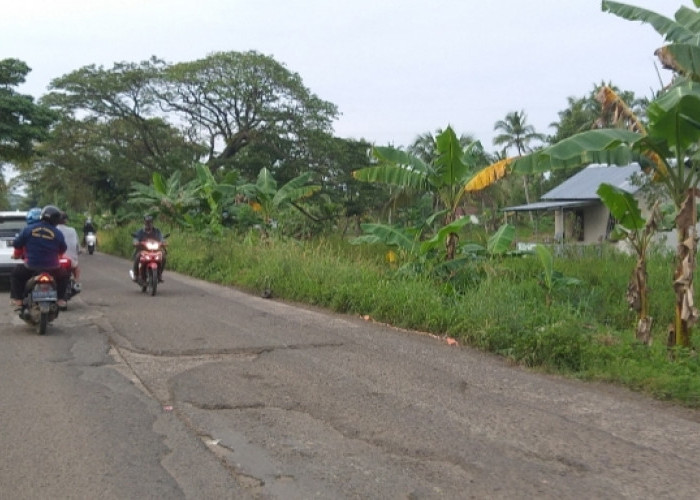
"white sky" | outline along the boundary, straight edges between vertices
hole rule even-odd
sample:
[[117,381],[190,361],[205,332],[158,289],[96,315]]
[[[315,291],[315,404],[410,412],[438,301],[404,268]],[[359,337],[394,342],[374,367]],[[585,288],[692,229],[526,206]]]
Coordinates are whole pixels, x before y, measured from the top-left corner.
[[[540,133],[554,133],[549,126],[567,106],[567,97],[584,97],[602,80],[646,98],[671,80],[669,70],[656,70],[654,52],[664,41],[649,25],[624,20],[601,10],[601,0],[3,0],[0,21],[0,59],[12,57],[25,61],[32,69],[20,92],[38,97],[46,93],[51,80],[91,63],[109,68],[117,61],[139,62],[155,55],[171,63],[197,60],[213,52],[255,50],[273,57],[301,76],[305,85],[321,98],[336,103],[342,115],[334,125],[336,136],[363,139],[379,144],[409,145],[418,134],[452,125],[457,134],[470,133],[492,152],[493,125],[511,111],[525,110],[529,123]],[[691,0],[631,0],[624,2],[672,17],[681,5],[692,7]]]

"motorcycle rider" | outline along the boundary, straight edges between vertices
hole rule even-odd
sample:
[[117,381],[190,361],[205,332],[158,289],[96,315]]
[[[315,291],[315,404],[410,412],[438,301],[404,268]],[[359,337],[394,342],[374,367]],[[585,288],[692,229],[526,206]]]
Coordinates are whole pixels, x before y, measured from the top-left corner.
[[133,256],[133,262],[131,276],[133,281],[137,280],[139,259],[142,248],[142,243],[147,240],[155,240],[161,243],[161,247],[163,250],[163,255],[160,269],[160,273],[158,278],[159,282],[163,282],[162,273],[164,270],[166,262],[166,252],[165,250],[166,242],[161,232],[153,223],[153,216],[147,213],[144,217],[144,227],[135,233],[132,243],[135,248]]
[[60,309],[66,309],[65,293],[68,282],[68,272],[59,266],[59,256],[66,251],[67,246],[62,232],[56,227],[60,219],[60,210],[52,205],[47,205],[41,210],[40,221],[34,224],[26,226],[12,242],[15,249],[24,248],[26,259],[24,263],[16,266],[11,275],[10,281],[11,289],[11,301],[13,306],[21,306],[26,282],[33,276],[39,272],[46,271],[56,279],[58,300],[57,304]]
[[96,234],[96,228],[92,221],[91,217],[87,217],[83,227],[83,246],[86,246],[86,238],[87,234],[91,232],[95,234]]
[[[27,226],[33,225],[40,221],[41,211],[41,207],[34,207],[29,209],[26,215],[26,222]],[[23,246],[18,248],[14,248],[12,259],[20,259],[25,260],[25,254]]]
[[68,220],[68,216],[66,212],[62,210],[59,222],[57,226],[59,230],[63,233],[67,248],[65,255],[72,260],[71,261],[72,272],[75,278],[76,286],[79,286],[80,272],[78,264],[78,257],[80,250],[77,231],[72,227],[67,225]]

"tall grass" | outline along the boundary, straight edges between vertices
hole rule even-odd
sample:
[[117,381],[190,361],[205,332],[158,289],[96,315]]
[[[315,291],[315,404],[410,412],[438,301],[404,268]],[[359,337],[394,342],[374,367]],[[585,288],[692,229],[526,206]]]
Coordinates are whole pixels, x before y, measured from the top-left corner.
[[[263,239],[254,231],[244,236],[229,234],[222,238],[209,238],[173,230],[169,242],[168,267],[182,273],[258,294],[269,288],[274,298],[320,306],[339,313],[368,316],[379,322],[456,338],[463,343],[499,354],[525,366],[584,379],[615,382],[660,398],[673,400],[700,408],[700,363],[695,353],[698,343],[690,351],[676,350],[671,357],[665,346],[667,325],[672,321],[674,298],[671,286],[672,257],[659,253],[651,256],[648,263],[654,342],[651,348],[638,344],[634,337],[635,314],[628,310],[624,295],[634,264],[634,258],[603,247],[580,248],[555,258],[556,271],[580,280],[581,284],[556,290],[551,305],[546,306],[546,291],[541,284],[542,272],[536,256],[476,261],[466,266],[448,282],[399,271],[396,263],[387,262],[385,248],[370,246],[351,246],[341,239],[326,238],[301,242],[279,238]],[[131,227],[101,233],[99,249],[123,256],[131,256]]]

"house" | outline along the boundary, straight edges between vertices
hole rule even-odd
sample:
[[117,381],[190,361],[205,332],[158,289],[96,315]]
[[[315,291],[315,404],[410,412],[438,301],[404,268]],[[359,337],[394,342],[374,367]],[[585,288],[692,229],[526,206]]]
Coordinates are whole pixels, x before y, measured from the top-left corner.
[[[593,163],[542,196],[539,202],[503,208],[504,213],[515,212],[553,211],[555,220],[554,240],[560,242],[589,244],[604,241],[613,229],[614,223],[607,208],[596,193],[601,183],[608,183],[635,195],[639,194],[640,186],[632,180],[642,172],[638,163],[633,163],[626,166],[613,166]],[[643,215],[648,213],[644,200],[636,196]]]

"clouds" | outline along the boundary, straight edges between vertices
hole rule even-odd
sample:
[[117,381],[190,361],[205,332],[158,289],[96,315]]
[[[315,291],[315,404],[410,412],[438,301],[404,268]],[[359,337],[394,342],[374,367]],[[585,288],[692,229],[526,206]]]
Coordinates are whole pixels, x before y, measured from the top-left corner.
[[[565,108],[569,96],[582,97],[599,81],[608,81],[645,97],[660,87],[653,52],[664,40],[648,25],[627,21],[601,11],[599,0],[489,0],[269,0],[23,0],[3,7],[4,15],[0,23],[0,58],[17,57],[33,68],[22,91],[38,96],[46,92],[50,80],[90,63],[110,67],[115,61],[139,62],[155,55],[171,62],[195,60],[215,51],[254,50],[271,56],[302,76],[306,85],[320,97],[337,104],[342,114],[334,129],[339,136],[365,139],[381,144],[408,145],[416,135],[452,124],[459,133],[472,133],[490,149],[494,123],[511,111],[523,109],[539,132],[552,133],[548,125],[558,119],[557,112]],[[666,0],[638,0],[631,3],[671,17],[681,4]],[[669,72],[661,72],[666,84],[670,78]]]

